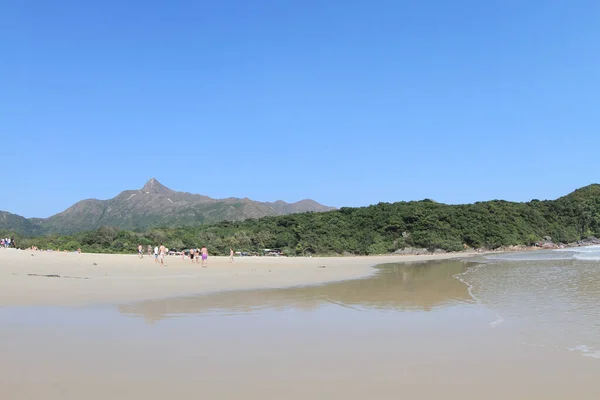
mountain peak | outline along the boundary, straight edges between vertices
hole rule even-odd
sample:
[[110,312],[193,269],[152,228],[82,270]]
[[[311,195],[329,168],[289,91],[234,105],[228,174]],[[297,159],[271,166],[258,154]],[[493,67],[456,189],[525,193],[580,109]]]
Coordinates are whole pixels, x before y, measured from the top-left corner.
[[215,199],[202,195],[176,191],[165,187],[155,178],[150,178],[141,189],[123,191],[113,198],[105,200],[89,199],[78,202],[60,213],[44,219],[27,219],[0,211],[0,232],[7,230],[30,235],[42,235],[48,233],[72,233],[97,229],[103,226],[132,230],[159,227],[171,227],[192,226],[223,221],[239,221],[249,218],[255,218],[313,211],[324,211],[330,208],[317,204],[290,204],[283,202],[269,203],[237,198]]
[[160,183],[157,179],[153,178],[152,178],[142,187],[141,191],[145,192],[154,193],[158,193],[168,191],[170,191],[170,189]]

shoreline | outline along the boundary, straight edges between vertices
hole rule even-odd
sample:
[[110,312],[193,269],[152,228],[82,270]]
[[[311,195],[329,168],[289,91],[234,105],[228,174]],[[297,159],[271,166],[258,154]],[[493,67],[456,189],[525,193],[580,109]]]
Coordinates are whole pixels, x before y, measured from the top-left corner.
[[375,266],[388,263],[405,263],[466,258],[482,255],[482,252],[468,252],[421,255],[399,255],[332,257],[236,257],[233,263],[228,263],[228,257],[209,256],[208,269],[177,256],[165,257],[165,267],[161,267],[147,256],[141,259],[137,255],[85,254],[70,253],[21,251],[8,249],[0,252],[0,307],[35,306],[87,306],[130,303],[130,302],[242,290],[252,290],[324,284],[332,282],[365,278],[376,272]]

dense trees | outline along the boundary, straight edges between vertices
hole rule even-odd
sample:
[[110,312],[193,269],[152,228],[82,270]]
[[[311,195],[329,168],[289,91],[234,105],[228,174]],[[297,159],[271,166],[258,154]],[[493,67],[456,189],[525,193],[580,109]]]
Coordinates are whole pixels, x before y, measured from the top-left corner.
[[18,246],[72,250],[79,248],[86,252],[135,252],[138,244],[147,245],[165,244],[168,248],[181,249],[206,245],[215,254],[228,254],[230,247],[242,251],[259,252],[265,248],[278,248],[290,255],[321,254],[374,254],[389,253],[409,246],[422,248],[458,251],[466,248],[497,248],[503,246],[526,244],[530,245],[541,240],[545,236],[550,236],[557,242],[574,242],[586,237],[600,234],[600,185],[591,185],[554,201],[533,200],[527,203],[515,203],[497,200],[465,205],[447,205],[428,200],[416,202],[382,203],[364,208],[342,208],[332,212],[296,214],[234,222],[225,222],[195,227],[169,228],[157,228],[142,232],[135,232],[108,227],[69,236],[52,235],[32,238],[16,237]]

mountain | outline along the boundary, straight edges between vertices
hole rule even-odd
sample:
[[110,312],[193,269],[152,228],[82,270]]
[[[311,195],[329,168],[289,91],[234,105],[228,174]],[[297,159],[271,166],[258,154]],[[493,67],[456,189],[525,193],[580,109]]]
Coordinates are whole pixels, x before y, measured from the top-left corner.
[[125,190],[114,198],[106,200],[89,199],[78,202],[62,212],[45,219],[37,218],[27,219],[23,217],[5,212],[0,212],[0,230],[12,231],[29,236],[50,233],[67,234],[96,229],[102,226],[111,226],[123,229],[145,229],[161,226],[191,226],[228,220],[233,221],[270,216],[284,215],[294,213],[329,211],[335,209],[320,204],[312,200],[303,200],[293,203],[287,203],[282,201],[270,202],[258,202],[247,198],[241,199],[237,198],[215,199],[203,195],[174,191],[152,178],[140,190]]
[[21,216],[3,211],[0,211],[0,231],[4,232],[8,232],[25,233],[29,235],[38,235],[43,233],[43,231],[39,224],[29,219],[27,219]]
[[[212,254],[227,255],[231,249],[260,254],[266,249],[280,249],[287,255],[334,254],[350,254],[361,255],[393,253],[408,254],[433,252],[437,249],[448,251],[461,251],[465,249],[500,249],[512,246],[535,246],[539,248],[551,248],[559,245],[598,244],[600,235],[600,185],[595,184],[579,189],[572,193],[554,200],[534,200],[527,202],[512,202],[500,200],[477,202],[473,204],[448,205],[430,200],[388,203],[355,208],[346,207],[329,212],[283,215],[233,222],[148,230],[137,232],[119,231],[115,228],[104,228],[67,236],[51,235],[32,238],[17,238],[19,244],[25,247],[33,245],[46,249],[81,250],[85,252],[135,253],[138,244],[153,245],[159,242],[172,249],[181,249],[207,245]],[[286,205],[276,202],[274,207],[284,209]],[[304,202],[298,206],[303,207],[311,202]],[[243,205],[245,200],[237,200]],[[141,196],[138,190],[135,197]]]

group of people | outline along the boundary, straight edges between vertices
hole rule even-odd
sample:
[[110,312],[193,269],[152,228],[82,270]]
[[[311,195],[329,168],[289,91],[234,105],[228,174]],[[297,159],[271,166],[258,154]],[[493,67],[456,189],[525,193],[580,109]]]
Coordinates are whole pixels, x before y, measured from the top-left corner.
[[15,242],[13,237],[6,237],[8,238],[4,238],[0,239],[0,244],[1,248],[8,248],[12,247],[15,248]]
[[[147,253],[149,257],[154,256],[155,263],[159,263],[162,266],[164,266],[164,259],[170,250],[161,244],[160,246],[155,246],[153,250],[151,245],[147,245]],[[197,255],[202,257],[202,265],[206,267],[206,261],[208,257],[208,252],[205,246],[199,252],[201,252]],[[140,259],[143,258],[143,247],[140,243],[138,246],[138,254]],[[194,251],[198,252],[197,249]]]
[[[165,246],[161,244],[160,246],[155,246],[153,251],[155,263],[160,263],[162,267],[163,265],[164,267],[164,258],[167,253],[168,253],[168,249]],[[138,252],[139,258],[143,258],[143,247],[140,243],[138,246]],[[151,257],[152,255],[152,248],[149,244],[147,247],[148,256]]]
[[[196,248],[194,249],[190,249],[189,252],[189,259],[190,259],[193,264],[195,259],[197,264],[199,264],[201,259],[202,267],[206,267],[208,256],[208,252],[207,248],[204,246],[200,249]],[[185,259],[185,252],[182,252],[182,259]]]
[[[200,264],[201,262],[202,267],[207,267],[208,257],[208,251],[206,246],[199,249],[198,248],[190,249],[188,252],[182,251],[181,254],[183,260],[187,256],[194,263]],[[149,257],[154,256],[155,263],[160,263],[161,266],[164,266],[164,257],[169,253],[169,249],[163,245],[157,246],[153,249],[151,245],[147,245],[147,253]],[[141,243],[138,246],[138,255],[140,259],[144,257],[144,249]],[[233,263],[233,257],[234,253],[233,249],[230,249],[230,256],[229,261]]]

